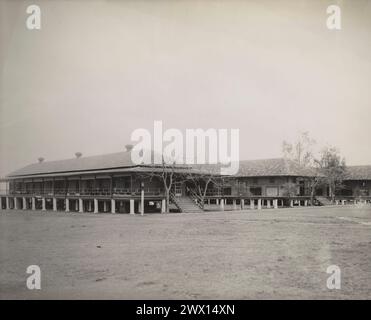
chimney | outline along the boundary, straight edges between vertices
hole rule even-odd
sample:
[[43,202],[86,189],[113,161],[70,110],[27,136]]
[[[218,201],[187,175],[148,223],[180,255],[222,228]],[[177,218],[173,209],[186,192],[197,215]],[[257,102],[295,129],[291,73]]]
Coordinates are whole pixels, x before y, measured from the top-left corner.
[[82,153],[80,152],[76,152],[75,155],[77,159],[81,157],[82,155]]
[[126,148],[126,152],[130,152],[133,148],[134,146],[132,144],[128,144],[124,147]]
[[38,160],[39,163],[42,163],[45,159],[43,157],[39,157]]

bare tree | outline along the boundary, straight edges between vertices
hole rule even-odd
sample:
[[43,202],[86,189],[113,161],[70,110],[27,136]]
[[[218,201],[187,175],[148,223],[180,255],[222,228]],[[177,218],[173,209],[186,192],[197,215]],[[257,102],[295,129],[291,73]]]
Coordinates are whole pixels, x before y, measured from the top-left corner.
[[[302,168],[311,170],[311,179],[309,179],[309,186],[311,199],[310,201],[313,206],[315,191],[322,181],[320,171],[316,169],[317,163],[313,149],[316,143],[315,140],[310,137],[309,132],[301,132],[299,136],[296,141],[292,143],[283,140],[282,147],[282,151],[285,159],[293,161]],[[289,185],[285,185],[284,187],[287,191],[291,195],[293,187]],[[295,192],[296,195],[296,189]]]
[[223,182],[223,178],[220,174],[220,169],[218,165],[198,165],[195,170],[186,174],[185,179],[190,182],[194,188],[189,192],[194,192],[201,208],[204,209],[205,199],[210,188],[212,186],[220,188]]
[[[313,173],[311,179],[309,180],[310,198],[310,204],[313,205],[314,205],[314,199],[317,188],[325,183],[325,181],[318,164],[315,164],[315,166],[312,170]],[[317,163],[317,160],[314,161]]]
[[313,147],[316,143],[315,140],[310,137],[309,132],[302,132],[294,143],[286,142],[288,141],[283,141],[282,146],[282,151],[285,159],[289,159],[294,161],[300,166],[307,167],[313,165],[314,154],[313,151]]
[[162,181],[164,189],[165,195],[165,211],[167,214],[170,210],[170,206],[171,190],[175,182],[184,181],[183,174],[177,170],[182,168],[176,165],[176,162],[174,161],[170,163],[165,161],[164,156],[162,156],[162,164],[159,166],[154,168],[149,172],[143,173],[139,175],[139,179],[148,179],[151,181],[156,178]]

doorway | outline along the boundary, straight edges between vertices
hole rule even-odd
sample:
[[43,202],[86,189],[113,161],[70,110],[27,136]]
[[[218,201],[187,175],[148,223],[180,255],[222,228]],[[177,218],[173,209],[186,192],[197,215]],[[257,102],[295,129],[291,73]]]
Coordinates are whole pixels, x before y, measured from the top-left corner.
[[175,182],[173,185],[173,191],[175,196],[177,197],[181,197],[183,192],[182,192],[183,187],[181,182]]

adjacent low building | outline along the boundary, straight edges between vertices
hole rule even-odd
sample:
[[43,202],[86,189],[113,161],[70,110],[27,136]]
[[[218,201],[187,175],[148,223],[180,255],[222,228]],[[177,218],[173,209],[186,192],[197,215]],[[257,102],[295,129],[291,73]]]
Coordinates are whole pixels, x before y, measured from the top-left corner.
[[337,196],[340,198],[344,198],[364,200],[370,201],[371,197],[371,165],[365,165],[363,166],[351,166],[347,168],[347,175],[344,181],[344,185],[342,189],[338,192]]

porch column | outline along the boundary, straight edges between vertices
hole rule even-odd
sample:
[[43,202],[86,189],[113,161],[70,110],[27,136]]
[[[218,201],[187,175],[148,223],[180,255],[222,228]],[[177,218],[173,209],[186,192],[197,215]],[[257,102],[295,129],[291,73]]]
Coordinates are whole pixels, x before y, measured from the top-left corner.
[[250,199],[250,209],[252,209],[253,211],[254,207],[254,199]]
[[107,212],[107,202],[105,199],[103,202],[103,211],[106,212]]
[[36,202],[35,197],[32,197],[31,199],[32,203],[31,206],[32,210],[36,210],[36,205],[35,200]]
[[84,212],[83,201],[82,197],[81,199],[80,197],[78,201],[79,201],[79,212],[82,213]]
[[233,199],[233,210],[237,210],[236,199]]
[[77,212],[79,209],[79,200],[75,200],[75,211]]
[[258,200],[258,210],[261,210],[262,208],[262,200],[260,197]]
[[292,198],[290,201],[290,207],[293,207],[294,205]]
[[216,205],[219,205],[219,199],[217,197],[216,201]]
[[130,214],[135,214],[135,206],[134,199],[130,199]]
[[224,199],[220,199],[220,210],[223,211],[224,211]]
[[16,210],[18,209],[17,200],[17,199],[15,196],[14,198],[13,202],[14,200],[14,204],[13,208]]
[[57,211],[57,199],[55,198],[53,198],[53,211]]
[[42,211],[45,211],[46,209],[46,207],[45,198],[42,198]]
[[267,200],[267,208],[271,208],[271,200]]
[[304,202],[304,206],[308,206],[308,200],[305,200]]
[[273,205],[274,209],[278,209],[278,199],[274,199],[273,201]]
[[91,212],[92,210],[92,202],[89,198],[88,203],[88,211]]
[[69,212],[70,211],[69,206],[69,200],[67,197],[65,200],[65,212]]
[[9,197],[6,197],[6,209],[10,209]]
[[116,213],[115,202],[115,200],[113,199],[111,199],[111,213]]
[[167,200],[163,199],[161,201],[161,213],[165,213],[166,209],[166,201]]
[[346,200],[342,200],[342,205],[345,205],[346,204]]
[[240,199],[240,204],[241,210],[244,210],[244,206],[245,202],[244,204],[244,199]]
[[338,205],[339,205],[339,200],[335,200],[335,204]]
[[142,184],[141,191],[141,195],[140,208],[140,212],[142,216],[144,213],[144,189]]
[[142,208],[141,201],[138,201],[138,213],[142,213]]
[[298,200],[298,205],[300,208],[301,204],[301,200]]
[[98,213],[98,199],[94,199],[94,213]]
[[25,210],[27,209],[27,204],[26,199],[24,196],[22,199],[22,209]]

